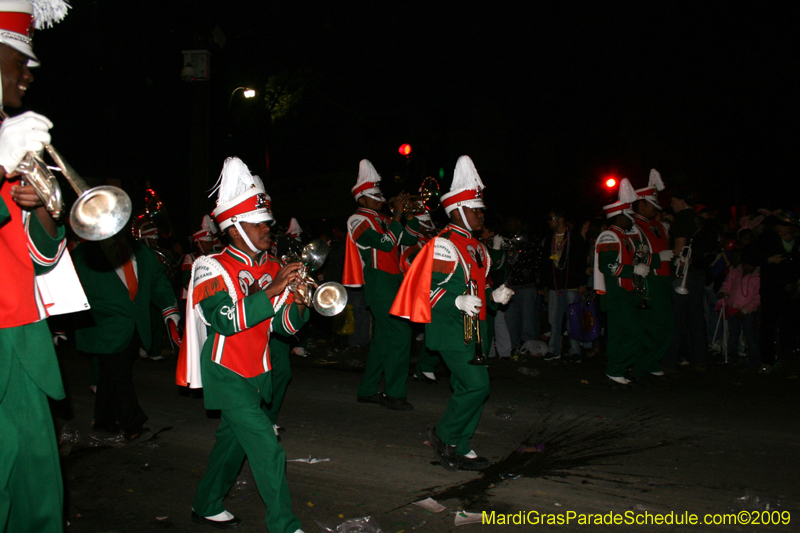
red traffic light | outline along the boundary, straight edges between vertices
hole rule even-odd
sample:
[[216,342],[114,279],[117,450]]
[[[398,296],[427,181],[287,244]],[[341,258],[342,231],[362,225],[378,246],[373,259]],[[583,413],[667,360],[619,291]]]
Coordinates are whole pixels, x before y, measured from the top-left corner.
[[617,182],[615,178],[613,177],[608,177],[605,182],[606,187],[610,189],[611,188],[615,187],[615,186]]
[[411,148],[410,144],[404,143],[399,147],[398,152],[402,155],[407,157],[409,156],[411,152]]

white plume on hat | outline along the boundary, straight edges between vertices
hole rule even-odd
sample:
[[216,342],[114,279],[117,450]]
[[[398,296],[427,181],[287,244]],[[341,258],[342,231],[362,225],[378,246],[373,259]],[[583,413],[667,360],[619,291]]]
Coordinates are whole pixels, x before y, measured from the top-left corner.
[[218,229],[216,225],[212,219],[209,215],[204,215],[201,224],[201,229],[212,234],[218,233]]
[[[378,201],[386,201],[378,185],[381,181],[381,177],[368,159],[362,159],[359,164],[359,170],[356,184],[350,189],[356,201],[363,195]],[[365,183],[374,183],[373,187],[362,188]]]
[[264,191],[263,183],[259,177],[251,174],[246,164],[237,157],[228,157],[225,161],[219,178],[210,192],[209,198],[217,191],[217,205],[223,204],[228,202],[252,188],[256,188]]
[[638,197],[630,182],[627,178],[623,178],[620,182],[619,195],[618,201],[625,203],[632,203],[636,201]]
[[485,187],[479,175],[473,162],[469,156],[464,155],[459,158],[456,165],[454,173],[453,181],[451,185],[451,192],[469,189],[472,190],[483,190]]
[[299,236],[303,231],[298,222],[296,218],[292,217],[288,228],[286,233],[293,236]]
[[661,177],[660,173],[655,169],[651,169],[649,177],[648,186],[653,187],[659,192],[664,190],[665,186]]
[[65,0],[32,0],[33,8],[33,15],[36,29],[40,30],[53,27],[53,24],[62,21],[71,7]]

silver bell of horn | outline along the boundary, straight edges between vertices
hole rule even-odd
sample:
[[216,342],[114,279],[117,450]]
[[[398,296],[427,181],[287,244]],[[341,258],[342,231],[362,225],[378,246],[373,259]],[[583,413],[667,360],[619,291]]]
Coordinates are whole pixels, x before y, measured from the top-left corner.
[[284,264],[292,262],[300,262],[302,265],[298,272],[298,276],[302,279],[307,288],[305,292],[298,289],[299,283],[294,283],[290,286],[290,290],[295,293],[296,298],[307,305],[311,305],[320,314],[324,316],[333,316],[339,314],[345,307],[347,303],[347,291],[341,284],[334,282],[327,282],[320,285],[311,277],[310,273],[320,268],[327,258],[329,251],[329,245],[321,239],[314,239],[301,250],[299,255],[295,252],[289,253],[281,258]]
[[[87,184],[61,156],[52,145],[44,145],[44,150],[50,157],[56,166],[48,166],[41,155],[34,152],[28,152],[16,170],[24,176],[26,183],[32,186],[50,214],[57,220],[61,215],[63,207],[61,190],[57,180],[51,169],[58,170],[71,186],[78,196],[70,211],[70,224],[74,232],[83,239],[93,241],[103,240],[120,232],[127,223],[132,211],[132,204],[127,194],[117,187],[106,185],[90,188]],[[4,119],[8,116],[0,109],[0,118]]]

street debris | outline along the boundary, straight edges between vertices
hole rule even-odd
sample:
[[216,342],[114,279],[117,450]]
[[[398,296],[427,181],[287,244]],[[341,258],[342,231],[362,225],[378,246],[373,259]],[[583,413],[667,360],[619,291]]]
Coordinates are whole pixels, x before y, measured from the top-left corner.
[[287,460],[287,462],[297,462],[311,464],[316,464],[322,462],[326,462],[330,461],[330,458],[314,458],[310,455],[308,458],[304,458],[294,459]]
[[375,519],[370,516],[349,519],[337,525],[327,525],[314,521],[322,533],[385,533]]
[[428,497],[428,498],[412,503],[415,505],[423,508],[429,511],[434,513],[438,513],[446,509],[446,507],[440,504],[432,498]]

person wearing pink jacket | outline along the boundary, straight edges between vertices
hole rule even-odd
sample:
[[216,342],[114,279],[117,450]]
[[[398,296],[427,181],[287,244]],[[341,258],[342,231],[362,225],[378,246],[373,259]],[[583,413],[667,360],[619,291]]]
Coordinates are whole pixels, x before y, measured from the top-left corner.
[[738,347],[740,332],[743,331],[747,347],[748,362],[751,369],[756,370],[760,368],[761,362],[759,346],[755,323],[755,313],[760,306],[760,276],[759,269],[746,261],[746,256],[740,265],[731,269],[717,296],[719,299],[718,308],[725,306],[725,315],[729,322],[728,353],[735,354]]

